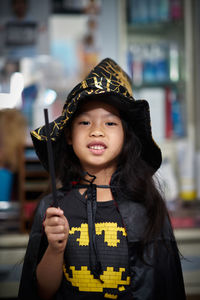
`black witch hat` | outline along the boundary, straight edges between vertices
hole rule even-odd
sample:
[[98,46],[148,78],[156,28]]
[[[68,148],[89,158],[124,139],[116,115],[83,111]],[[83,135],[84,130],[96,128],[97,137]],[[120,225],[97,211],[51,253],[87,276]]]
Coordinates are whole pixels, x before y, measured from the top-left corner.
[[[93,96],[102,95],[113,95],[115,100],[112,104],[116,106],[123,114],[130,124],[141,143],[142,147],[142,158],[153,168],[154,172],[160,167],[162,159],[160,149],[153,139],[152,135],[151,126],[149,106],[148,102],[145,100],[135,100],[133,97],[131,80],[129,77],[119,65],[110,58],[106,58],[99,63],[89,74],[86,78],[82,81],[70,92],[64,105],[62,115],[52,122],[50,124],[50,135],[52,143],[53,153],[55,153],[59,142],[59,140],[64,128],[68,125],[70,120],[83,100]],[[36,152],[43,166],[48,170],[48,159],[46,143],[47,138],[46,133],[45,126],[43,126],[31,132],[31,135]],[[107,97],[107,101],[109,102],[109,97]]]

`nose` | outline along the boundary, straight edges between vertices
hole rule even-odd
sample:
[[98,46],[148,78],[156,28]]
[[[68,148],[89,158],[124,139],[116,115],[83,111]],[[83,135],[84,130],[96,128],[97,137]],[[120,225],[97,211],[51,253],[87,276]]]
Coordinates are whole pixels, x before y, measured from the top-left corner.
[[90,136],[97,137],[103,137],[104,136],[104,132],[102,128],[99,126],[94,126],[91,128],[90,135]]

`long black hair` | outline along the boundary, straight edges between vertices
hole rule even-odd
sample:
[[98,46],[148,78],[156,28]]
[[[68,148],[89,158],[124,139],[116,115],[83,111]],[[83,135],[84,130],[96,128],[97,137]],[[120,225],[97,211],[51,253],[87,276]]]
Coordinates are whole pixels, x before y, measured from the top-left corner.
[[[142,146],[140,140],[134,132],[134,130],[126,119],[126,114],[122,112],[120,114],[124,131],[124,144],[118,160],[118,166],[117,170],[118,174],[116,183],[123,187],[123,191],[131,200],[143,204],[146,208],[148,220],[143,239],[144,244],[151,240],[160,232],[163,227],[165,218],[168,215],[164,200],[154,181],[153,175],[155,170],[142,158]],[[71,181],[80,181],[84,176],[84,174],[79,161],[73,150],[72,146],[67,144],[67,134],[69,134],[71,129],[71,125],[75,116],[78,114],[79,110],[75,114],[60,138],[59,149],[58,153],[59,157],[56,161],[60,161],[60,163],[57,167],[57,175],[63,186],[69,187]],[[101,100],[104,100],[101,95]]]
[[146,226],[146,230],[143,237],[143,242],[144,244],[153,239],[160,233],[164,225],[164,221],[168,215],[164,199],[162,192],[161,187],[158,180],[154,174],[155,171],[153,169],[142,157],[142,147],[141,143],[139,139],[136,135],[128,122],[122,117],[122,122],[124,130],[125,138],[124,145],[121,153],[119,159],[119,172],[118,179],[120,186],[124,187],[123,189],[127,195],[130,200],[140,203],[145,206],[147,214],[148,221]]

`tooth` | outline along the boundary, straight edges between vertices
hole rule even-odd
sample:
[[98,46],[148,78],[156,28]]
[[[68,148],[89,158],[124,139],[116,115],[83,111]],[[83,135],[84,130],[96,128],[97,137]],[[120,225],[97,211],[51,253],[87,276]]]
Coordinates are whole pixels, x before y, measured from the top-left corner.
[[95,146],[90,146],[91,149],[98,150],[104,149],[104,147],[100,145],[93,145]]

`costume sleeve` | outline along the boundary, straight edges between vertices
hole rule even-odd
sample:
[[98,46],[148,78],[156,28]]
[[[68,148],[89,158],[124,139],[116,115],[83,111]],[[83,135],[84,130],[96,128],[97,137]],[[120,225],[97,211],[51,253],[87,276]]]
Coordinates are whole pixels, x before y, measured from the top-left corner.
[[155,241],[152,241],[147,247],[144,254],[144,260],[139,258],[138,253],[140,247],[139,243],[133,243],[130,248],[131,262],[131,273],[132,281],[131,285],[132,289],[132,293],[134,300],[180,300],[186,300],[185,293],[182,272],[179,254],[175,240],[166,240],[158,239],[155,246]]
[[36,267],[38,263],[42,257],[48,245],[47,241],[46,236],[43,231],[42,221],[43,222],[46,210],[49,205],[48,201],[44,201],[42,200],[38,206],[35,216],[31,231],[27,248],[24,260],[22,272],[19,289],[18,298],[21,300],[29,299],[30,300],[34,300],[39,299],[37,292],[36,271]]

